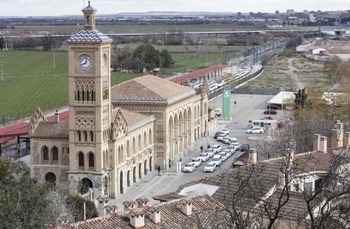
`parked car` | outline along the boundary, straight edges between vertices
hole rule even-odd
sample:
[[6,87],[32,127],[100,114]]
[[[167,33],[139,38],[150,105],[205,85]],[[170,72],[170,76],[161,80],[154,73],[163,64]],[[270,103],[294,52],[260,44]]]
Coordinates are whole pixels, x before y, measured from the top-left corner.
[[191,163],[186,163],[183,169],[183,172],[190,172],[190,173],[194,171],[195,170],[195,166],[194,163],[190,162]]
[[202,161],[201,160],[199,157],[195,157],[197,158],[193,158],[192,161],[192,162],[195,166],[196,167],[200,166]]
[[260,119],[262,120],[272,120],[274,119],[270,116],[266,116],[262,118]]
[[214,139],[216,139],[220,136],[224,137],[225,136],[227,135],[223,132],[219,131],[220,132],[216,132],[214,136]]
[[242,152],[245,151],[249,151],[250,147],[249,144],[242,144],[241,146],[241,150]]
[[209,158],[209,154],[204,152],[205,153],[200,153],[198,157],[200,158],[202,162],[204,162],[208,160]]
[[216,156],[220,156],[218,157],[213,157],[211,160],[211,162],[216,163],[216,166],[220,166],[222,164],[222,160],[220,155],[214,155]]
[[219,141],[223,141],[223,140],[226,136],[223,134],[221,134],[217,136],[216,140]]
[[213,148],[215,152],[215,153],[219,153],[221,150],[222,149],[220,145],[212,145],[211,148]]
[[237,142],[237,139],[233,137],[227,136],[221,141],[226,144],[230,144],[232,141],[236,140]]
[[203,172],[214,172],[216,169],[216,163],[210,162],[206,164],[203,170],[205,171]]
[[233,150],[235,149],[229,149],[227,148],[222,151],[222,152],[226,153],[226,154],[228,158],[232,156],[235,151]]
[[222,132],[226,135],[228,135],[230,132],[231,131],[227,128],[222,128],[220,132]]
[[223,162],[227,160],[228,159],[228,155],[224,152],[220,152],[220,153],[216,155],[220,155],[222,159]]
[[234,145],[230,145],[226,148],[229,149],[232,151],[232,154],[236,151],[238,150],[237,146]]
[[268,109],[270,110],[266,110],[262,113],[265,114],[276,115],[277,113],[278,112],[274,109]]
[[208,148],[206,151],[206,152],[209,156],[211,159],[215,154],[215,150],[212,148]]
[[247,129],[246,133],[251,134],[260,134],[264,133],[264,129],[260,127],[253,127],[255,128]]
[[274,104],[268,104],[267,107],[267,109],[272,109],[277,110],[278,108],[278,106]]

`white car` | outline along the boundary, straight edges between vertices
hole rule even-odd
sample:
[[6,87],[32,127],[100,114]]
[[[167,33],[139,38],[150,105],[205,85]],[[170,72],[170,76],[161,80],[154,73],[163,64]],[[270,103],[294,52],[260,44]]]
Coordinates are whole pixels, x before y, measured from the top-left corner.
[[238,141],[236,138],[228,136],[226,136],[222,141],[223,143],[228,144],[229,144],[233,141]]
[[221,148],[222,149],[220,145],[212,145],[211,148],[213,148],[215,152],[216,153],[217,153],[221,152]]
[[224,152],[221,152],[217,154],[220,155],[222,159],[222,161],[226,161],[228,159],[228,155]]
[[214,172],[216,169],[216,164],[211,162],[210,162],[206,164],[204,168],[204,172]]
[[230,132],[231,131],[227,128],[222,128],[221,131],[222,132],[226,135],[228,135]]
[[255,128],[247,129],[246,132],[248,134],[262,134],[264,133],[264,129],[260,127],[253,127]]
[[209,156],[211,159],[215,154],[215,150],[212,148],[208,148],[206,151],[206,152]]
[[233,145],[230,145],[226,148],[229,149],[230,149],[232,153],[232,154],[236,151],[238,150],[237,146]]
[[194,171],[195,170],[195,166],[191,161],[190,163],[186,163],[183,169],[183,172],[190,172],[190,173]]
[[241,145],[240,144],[238,141],[233,141],[235,142],[231,142],[230,145],[230,146],[234,146],[235,147],[235,151],[239,150]]
[[209,154],[207,153],[200,153],[198,157],[200,158],[202,162],[204,162],[208,160],[209,158]]
[[222,151],[224,154],[225,152],[228,158],[232,156],[235,151],[234,149],[226,149],[228,148],[225,149]]
[[199,157],[195,157],[197,158],[193,158],[192,161],[192,162],[195,166],[196,167],[200,166],[202,161],[201,160]]
[[[219,166],[222,164],[222,159],[220,155],[215,155],[211,160],[211,162],[215,163],[218,167]],[[216,156],[218,157],[215,157]]]

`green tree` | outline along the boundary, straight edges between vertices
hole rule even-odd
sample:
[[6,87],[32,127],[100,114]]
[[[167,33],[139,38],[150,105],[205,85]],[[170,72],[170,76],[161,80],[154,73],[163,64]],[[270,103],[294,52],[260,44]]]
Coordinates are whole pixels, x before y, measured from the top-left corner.
[[68,196],[67,201],[66,199],[68,208],[72,209],[72,211],[74,215],[75,221],[83,221],[84,219],[84,201],[86,204],[86,219],[95,218],[93,217],[98,217],[98,213],[95,205],[92,201],[86,200],[83,198],[79,196]]
[[168,67],[174,64],[174,59],[173,61],[172,57],[170,53],[167,49],[162,49],[160,53],[160,57],[161,67]]
[[295,106],[297,109],[302,108],[306,105],[307,101],[307,95],[305,91],[305,88],[301,89],[299,89],[297,93],[293,93],[295,94],[295,98],[294,100]]
[[154,48],[151,44],[142,44],[135,49],[133,54],[134,58],[137,58],[138,62],[138,66],[140,70],[145,69],[148,71],[149,71],[156,67],[159,67],[160,61],[160,56],[159,51]]
[[17,162],[7,159],[0,159],[0,210],[0,228],[42,228],[46,222],[44,222],[43,217],[44,211],[48,203],[47,199],[45,198],[46,194],[49,189],[47,185],[40,185],[35,180],[30,177],[30,171],[24,162],[19,161]]

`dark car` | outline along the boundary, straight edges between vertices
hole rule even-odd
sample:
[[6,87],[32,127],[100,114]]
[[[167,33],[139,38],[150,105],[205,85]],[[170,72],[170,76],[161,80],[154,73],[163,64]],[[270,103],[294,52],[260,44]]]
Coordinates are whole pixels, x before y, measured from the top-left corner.
[[242,144],[241,146],[241,150],[242,152],[245,151],[249,151],[250,147],[249,144]]
[[272,109],[277,110],[278,109],[277,105],[273,104],[268,104],[267,107],[267,109]]
[[266,110],[262,113],[264,114],[268,114],[273,115],[277,114],[277,111],[274,109],[268,109],[270,110]]

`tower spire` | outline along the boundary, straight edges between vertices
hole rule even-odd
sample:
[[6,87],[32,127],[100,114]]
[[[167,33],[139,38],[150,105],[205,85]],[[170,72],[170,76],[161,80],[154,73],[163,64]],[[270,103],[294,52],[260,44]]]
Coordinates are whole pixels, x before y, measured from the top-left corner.
[[95,14],[97,10],[90,5],[90,1],[88,1],[88,6],[83,9],[82,10],[82,11],[84,15],[84,30],[94,30],[95,28]]

